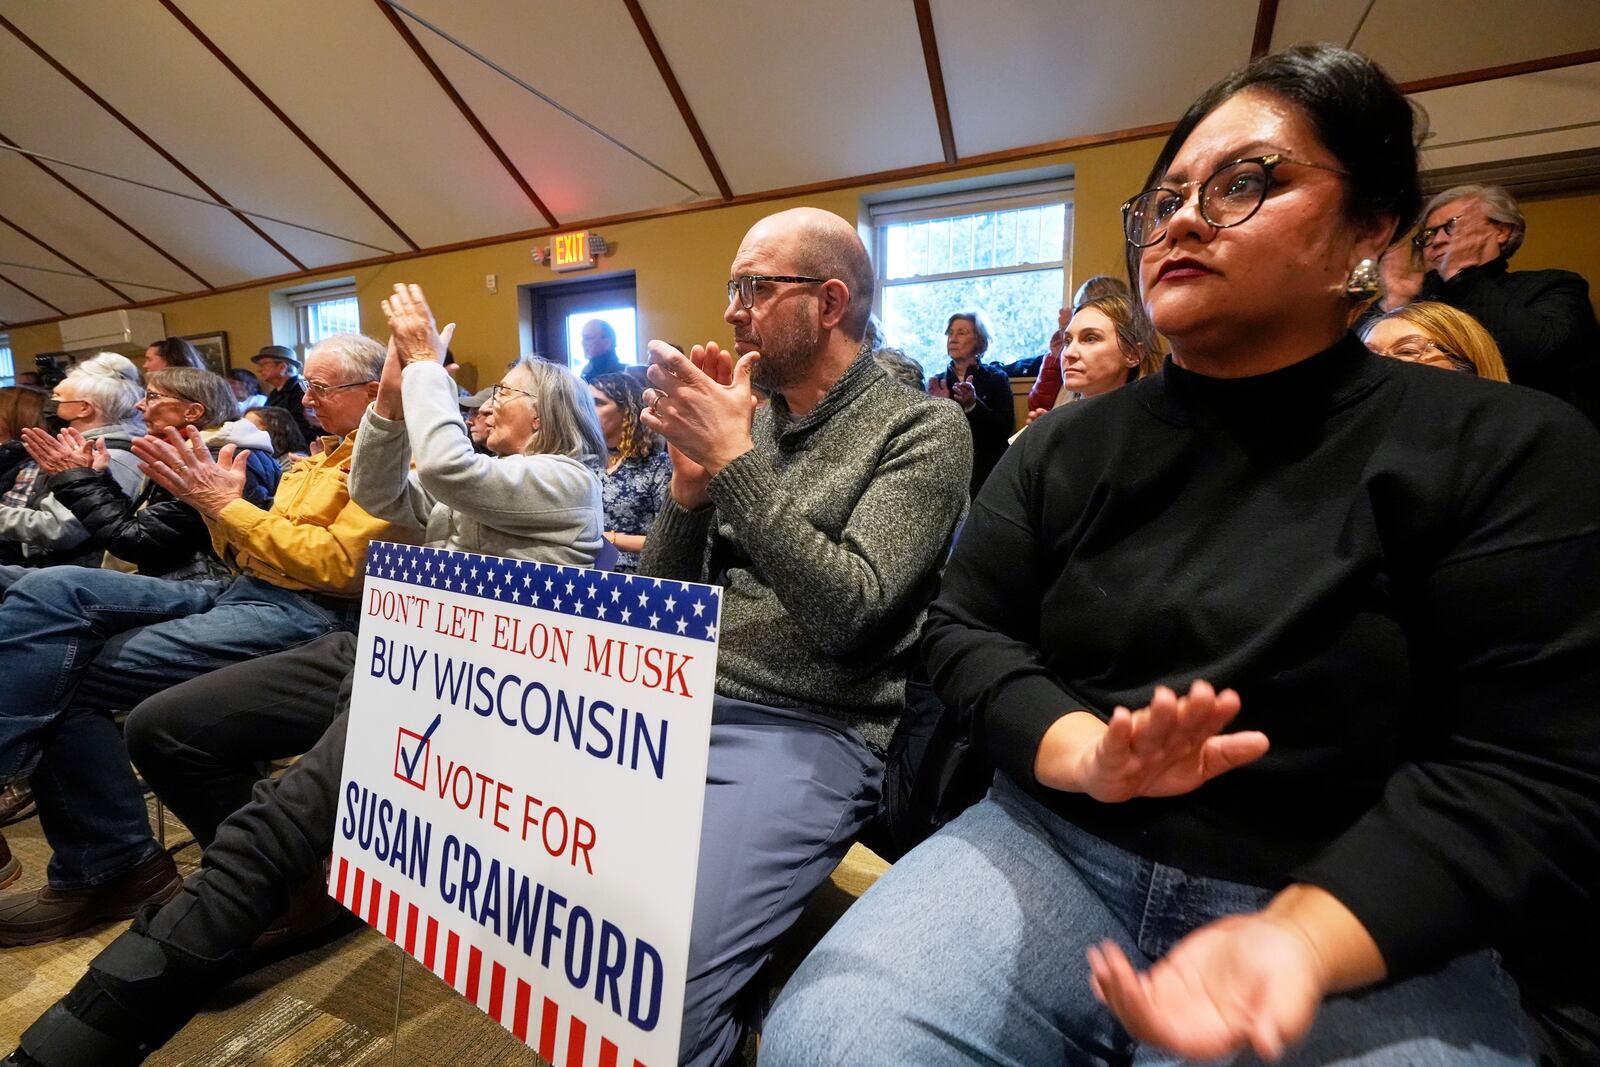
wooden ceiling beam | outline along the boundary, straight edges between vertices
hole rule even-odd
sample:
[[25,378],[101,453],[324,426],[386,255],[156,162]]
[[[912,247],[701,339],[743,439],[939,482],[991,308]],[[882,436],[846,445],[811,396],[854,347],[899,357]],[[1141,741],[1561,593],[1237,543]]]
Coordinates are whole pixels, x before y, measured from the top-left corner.
[[1428,78],[1418,79],[1400,84],[1399,88],[1408,95],[1480,82],[1554,70],[1574,66],[1600,62],[1600,48],[1580,51]]
[[81,274],[88,276],[123,300],[131,302],[134,298],[103,279],[94,276],[94,272],[66,255],[14,221],[0,213],[0,223],[11,228],[49,253],[72,267]]
[[0,24],[48,65],[100,107],[220,205],[226,208],[244,225],[298,269],[305,270],[307,266],[246,216],[142,129],[34,41],[21,29],[0,14]]
[[[57,171],[42,161],[30,155],[22,155],[31,163],[43,171],[179,269],[201,284],[205,289],[214,291],[216,287],[161,246]],[[1,132],[0,143],[16,148],[22,147]]]
[[912,0],[916,17],[945,164],[955,165],[958,159],[936,34],[929,0]]
[[383,0],[373,0],[378,7],[442,90],[536,209],[552,227],[559,226],[558,221],[494,137],[481,121],[406,24],[402,16]]
[[1252,60],[1266,54],[1270,50],[1275,27],[1279,0],[1259,0],[1250,54]]
[[68,313],[42,297],[23,286],[5,274],[0,273],[0,281],[16,289],[40,304],[51,309],[58,315],[65,317]]
[[381,220],[414,252],[420,248],[369,195],[300,127],[218,46],[171,0],[158,0],[167,11],[182,25],[248,90],[327,167]]
[[622,0],[633,20],[637,30],[686,126],[723,200],[730,201],[734,195],[699,123],[690,106],[641,5],[639,0]]

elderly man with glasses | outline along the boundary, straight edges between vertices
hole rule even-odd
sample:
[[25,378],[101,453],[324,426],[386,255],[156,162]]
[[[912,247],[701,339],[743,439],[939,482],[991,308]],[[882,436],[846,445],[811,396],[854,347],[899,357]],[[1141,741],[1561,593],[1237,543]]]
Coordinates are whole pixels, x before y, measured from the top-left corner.
[[[347,481],[356,428],[377,387],[385,356],[384,345],[356,334],[326,338],[307,355],[308,400],[330,433],[321,452],[284,473],[270,510],[243,500],[248,455],[228,446],[214,459],[197,430],[133,442],[147,476],[204,516],[217,556],[234,572],[231,578],[177,581],[91,568],[55,567],[30,573],[13,583],[0,602],[0,673],[9,689],[0,707],[0,785],[31,775],[42,827],[54,851],[43,888],[0,896],[0,946],[34,944],[65,937],[95,923],[131,917],[146,900],[169,898],[182,885],[174,865],[152,836],[145,804],[111,714],[134,707],[127,724],[130,745],[148,729],[135,704],[182,681],[235,662],[292,647],[355,623],[368,541],[412,539],[404,531],[369,515],[350,500]],[[154,731],[180,745],[194,731],[227,729],[199,708],[188,723],[162,722]]]
[[1523,244],[1527,224],[1515,200],[1501,186],[1469,185],[1448,189],[1434,196],[1422,211],[1422,223],[1411,245],[1421,264],[1408,263],[1399,249],[1385,258],[1386,291],[1379,305],[1384,312],[1415,301],[1437,301],[1469,314],[1486,328],[1502,353],[1511,382],[1536,388],[1573,403],[1600,425],[1600,327],[1589,299],[1589,285],[1581,275],[1565,270],[1509,271],[1509,260]]

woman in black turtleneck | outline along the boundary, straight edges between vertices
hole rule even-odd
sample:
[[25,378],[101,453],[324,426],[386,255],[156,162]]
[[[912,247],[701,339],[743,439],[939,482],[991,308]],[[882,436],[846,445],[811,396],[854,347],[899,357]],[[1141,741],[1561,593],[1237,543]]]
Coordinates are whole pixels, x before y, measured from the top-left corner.
[[932,680],[948,706],[971,706],[999,770],[991,796],[900,861],[830,934],[792,980],[765,1031],[762,1063],[1127,1063],[1143,1045],[1197,1058],[1248,1052],[1271,1059],[1298,1043],[1296,1063],[1532,1063],[1515,997],[1487,945],[1533,950],[1555,919],[1590,909],[1600,857],[1600,517],[1600,439],[1572,409],[1539,394],[1371,356],[1348,332],[1352,268],[1380,254],[1419,202],[1412,110],[1388,78],[1363,56],[1319,45],[1263,58],[1211,89],[1181,120],[1125,215],[1132,279],[1173,353],[1163,373],[1040,418],[1005,456],[975,503],[924,634]]

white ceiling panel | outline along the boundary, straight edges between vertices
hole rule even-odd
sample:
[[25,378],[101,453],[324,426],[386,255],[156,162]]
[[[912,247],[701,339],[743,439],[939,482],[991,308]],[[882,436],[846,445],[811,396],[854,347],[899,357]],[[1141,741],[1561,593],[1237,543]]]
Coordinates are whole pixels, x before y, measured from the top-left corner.
[[[195,195],[205,194],[7,32],[0,35],[0,100],[28,100],[33,106],[4,111],[4,133],[23,147],[118,175]],[[219,285],[293,268],[288,261],[230,214],[176,197],[80,171],[63,172],[66,177],[210,282]]]
[[[1069,10],[1056,0],[994,0],[979,5],[961,0],[933,0],[932,6],[958,153],[963,156],[1174,120],[1202,90],[1248,58],[1257,9],[1257,0],[1198,0],[1178,6],[1163,4],[1076,4]],[[899,47],[917,50],[915,35]]]
[[1332,43],[1344,46],[1356,30],[1370,0],[1279,0],[1270,47],[1276,50],[1303,43]]
[[[3,279],[0,279],[0,321],[8,324],[56,317],[57,313],[54,309],[31,297]],[[0,269],[0,274],[6,273]]]
[[[694,187],[693,192],[600,137],[458,49],[423,30],[420,39],[438,65],[552,213],[562,222],[639,210],[717,195],[715,186],[686,132],[682,135],[695,157],[686,161],[676,152],[658,163]],[[685,128],[647,55],[643,56],[648,68],[635,70],[632,77],[647,76],[656,88],[632,86],[623,91],[629,96],[649,98],[651,94],[667,101],[671,113],[660,118],[668,133]],[[600,115],[585,115],[605,129]],[[623,29],[634,34],[630,21]]]
[[[5,214],[52,247],[80,262],[89,272],[105,277],[136,280],[154,288],[147,291],[150,297],[193,290],[198,283],[53,178],[14,153],[0,152],[0,186]],[[117,286],[132,294],[128,286]]]
[[[911,3],[857,3],[846,0],[815,0],[805,3],[708,4],[695,0],[643,0],[642,4],[666,56],[733,190],[740,193],[774,189],[939,161],[943,156],[914,14]],[[943,63],[948,80],[951,60]]]
[[544,226],[543,219],[372,2],[329,5],[323,0],[180,0],[183,11],[415,241],[424,247]]
[[614,137],[693,188],[691,192],[493,70],[451,42],[408,18],[405,22],[553,212],[564,220],[616,213],[717,194],[713,180],[625,7],[621,3],[577,5],[551,0],[477,0],[470,8],[447,0],[414,0],[406,5],[429,22]]
[[1574,67],[1420,93],[1413,98],[1428,111],[1432,134],[1423,145],[1423,165],[1427,170],[1600,147],[1600,62]]
[[[154,5],[131,5],[122,0],[73,0],[77,19],[61,18],[61,6],[48,0],[12,0],[2,6],[8,19],[235,206],[340,234],[398,252],[405,246],[368,208],[175,19]],[[272,236],[304,263],[316,264],[378,253],[341,242],[330,248],[326,239],[284,226]],[[151,57],[164,57],[155,77]]]
[[1600,3],[1595,0],[1377,0],[1353,45],[1379,61],[1397,81],[1402,82],[1570,53],[1600,47]]
[[[78,273],[72,265],[49,253],[10,226],[0,224],[0,272],[66,312],[73,312],[122,303],[122,298],[98,282],[53,272],[57,271]],[[49,270],[36,270],[29,267],[49,268]]]

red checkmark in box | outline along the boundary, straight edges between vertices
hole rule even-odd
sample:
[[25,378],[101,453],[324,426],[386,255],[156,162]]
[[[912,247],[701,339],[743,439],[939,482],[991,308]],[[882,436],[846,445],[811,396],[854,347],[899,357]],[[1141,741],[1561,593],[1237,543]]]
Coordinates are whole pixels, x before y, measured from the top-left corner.
[[425,790],[430,742],[428,737],[401,727],[398,732],[393,776],[417,788]]

